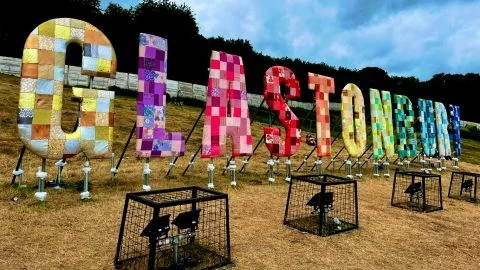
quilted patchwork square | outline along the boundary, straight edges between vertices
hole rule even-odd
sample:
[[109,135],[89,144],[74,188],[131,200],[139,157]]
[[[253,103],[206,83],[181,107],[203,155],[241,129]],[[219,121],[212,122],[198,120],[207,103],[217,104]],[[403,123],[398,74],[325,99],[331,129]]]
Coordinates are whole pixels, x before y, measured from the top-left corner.
[[24,49],[23,52],[23,57],[22,59],[23,63],[28,63],[26,64],[34,63],[38,63],[38,49]]
[[81,140],[95,140],[95,127],[91,126],[80,126]]
[[35,104],[35,94],[33,93],[22,93],[21,91],[19,98],[19,108],[33,109]]
[[39,51],[38,49],[38,63],[42,65],[54,65],[55,61],[55,55],[54,51],[44,50],[40,49]]
[[38,109],[42,109],[49,110],[52,108],[52,95],[46,94],[38,94],[36,95],[35,108],[36,110],[34,111],[38,111]]
[[42,23],[38,28],[38,34],[42,36],[46,36],[53,37],[55,34],[55,22],[53,21],[47,21],[49,22]]
[[62,25],[56,25],[55,30],[55,37],[67,40],[71,39],[70,38],[70,27]]
[[53,93],[53,87],[54,85],[52,80],[47,80],[41,79],[37,81],[37,94],[43,94],[52,95]]
[[[53,80],[54,78],[54,70],[53,65],[38,65],[38,78],[44,80]],[[53,93],[53,88],[52,91]]]
[[55,38],[55,53],[66,53],[67,45],[67,40],[58,38]]
[[30,78],[37,79],[38,77],[38,64],[31,64],[26,63],[22,64],[22,78]]
[[46,140],[50,138],[50,125],[47,125],[35,124],[33,125],[32,126],[32,140]]
[[35,109],[32,123],[35,125],[43,126],[44,125],[50,125],[50,122],[51,110],[43,109]]

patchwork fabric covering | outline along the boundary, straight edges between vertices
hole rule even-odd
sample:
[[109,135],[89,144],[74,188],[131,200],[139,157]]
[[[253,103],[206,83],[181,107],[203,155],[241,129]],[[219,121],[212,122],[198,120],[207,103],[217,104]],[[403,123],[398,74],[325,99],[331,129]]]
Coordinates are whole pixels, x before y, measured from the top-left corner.
[[317,147],[317,157],[326,157],[331,155],[331,141],[330,126],[329,103],[329,94],[333,94],[335,92],[334,79],[330,77],[320,75],[312,73],[308,73],[308,85],[309,89],[315,91],[316,109],[316,125]]
[[395,118],[396,132],[397,153],[399,158],[414,157],[417,153],[417,140],[414,127],[415,117],[414,111],[412,103],[408,97],[401,95],[394,95],[395,110],[394,111]]
[[160,157],[183,156],[185,151],[185,140],[182,132],[166,132],[166,103],[167,47],[167,40],[157,36],[141,33],[140,32],[139,47],[138,76],[137,115],[137,122],[136,127],[137,131],[136,152],[136,157]]
[[226,155],[226,137],[230,136],[232,140],[232,156],[250,156],[253,152],[249,112],[243,61],[240,56],[229,54],[224,52],[212,51],[210,62],[210,68],[206,99],[206,106],[204,122],[201,158],[210,158],[222,156]]
[[443,103],[435,102],[435,113],[437,133],[438,147],[438,152],[441,157],[451,156],[451,152],[450,141],[448,130],[448,118],[446,109]]
[[452,128],[454,147],[454,153],[457,157],[461,155],[461,150],[460,123],[460,107],[456,105],[449,105],[450,119],[450,124]]
[[365,109],[363,96],[359,88],[354,83],[349,83],[344,88],[342,92],[342,105],[341,109],[342,125],[342,135],[346,149],[351,157],[356,158],[360,156],[365,151],[366,141],[366,130]]
[[[376,159],[383,157],[383,148],[385,148],[385,157],[391,158],[395,154],[394,141],[394,134],[392,112],[391,96],[389,91],[382,91],[382,98],[380,98],[380,94],[378,90],[374,89],[370,89],[370,99],[371,119],[373,150],[373,157]],[[383,138],[383,144],[381,143]]]
[[433,103],[431,100],[418,99],[419,120],[421,125],[421,138],[423,149],[423,153],[428,157],[432,157],[436,154],[437,150],[436,145],[437,145],[436,134],[435,117]]
[[89,89],[73,88],[73,94],[82,99],[79,118],[79,127],[72,133],[65,133],[61,127],[62,104],[66,48],[71,41],[79,44],[83,47],[82,74],[94,76],[114,77],[116,72],[116,58],[114,50],[110,42],[102,32],[91,24],[79,20],[67,18],[51,19],[41,24],[31,32],[26,41],[23,52],[21,75],[19,103],[18,126],[19,137],[29,150],[43,158],[52,159],[58,159],[71,157],[81,152],[85,153],[88,158],[106,158],[111,156],[113,137],[114,115],[114,92]]
[[301,139],[301,131],[300,122],[298,118],[293,112],[282,97],[280,89],[281,83],[284,83],[286,87],[285,97],[289,99],[298,99],[300,96],[300,88],[299,83],[295,78],[295,74],[288,68],[281,66],[273,66],[267,70],[264,76],[264,98],[269,108],[278,118],[283,127],[286,129],[286,136],[284,141],[281,137],[281,133],[280,129],[271,127],[264,127],[265,143],[268,149],[273,156],[282,157],[288,157],[294,155],[300,145]]

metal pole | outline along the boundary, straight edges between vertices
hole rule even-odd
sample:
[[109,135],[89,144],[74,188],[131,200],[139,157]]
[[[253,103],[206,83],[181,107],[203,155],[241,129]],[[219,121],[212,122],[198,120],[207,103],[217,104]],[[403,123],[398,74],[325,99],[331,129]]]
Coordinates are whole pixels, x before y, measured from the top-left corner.
[[[263,134],[262,138],[259,140],[253,150],[253,153],[255,153],[256,149],[257,149],[264,139],[265,138],[265,134]],[[243,163],[241,169],[239,170],[240,174],[244,169],[245,167],[246,169],[246,165],[253,155],[252,155],[248,157],[245,163]]]
[[136,123],[135,121],[131,131],[126,143],[120,157],[115,169],[117,169],[116,170],[115,174],[119,173],[118,172],[119,167],[122,161],[127,148],[134,133],[136,129]]
[[[17,173],[15,172],[20,172],[21,165],[23,158],[24,152],[25,154],[26,147],[27,146],[23,145],[22,149],[21,149],[19,158],[18,159],[17,164],[13,173],[13,175],[11,183],[13,185],[15,182],[16,177],[22,173]],[[23,169],[21,172],[23,173]]]
[[82,193],[80,193],[80,196],[82,200],[86,200],[90,199],[88,188],[89,174],[91,170],[90,163],[89,165],[89,160],[87,159],[84,164],[84,169],[83,167],[84,175],[84,188]]
[[149,176],[151,172],[150,168],[149,167],[150,158],[146,158],[146,163],[144,165],[144,182],[143,187],[142,187],[144,191],[150,191],[151,189],[151,187],[149,181]]
[[39,182],[38,183],[38,190],[35,194],[35,196],[39,201],[43,201],[46,199],[47,193],[46,191],[45,193],[45,178],[47,177],[47,173],[45,172],[46,164],[46,159],[44,158],[42,158],[42,163],[41,167],[38,167],[38,170],[36,174],[37,177]]
[[[185,145],[186,145],[194,130],[198,123],[206,108],[205,106],[197,117],[194,124],[189,132],[189,133],[187,137],[185,140]],[[179,157],[177,155],[173,161],[174,166]],[[170,167],[167,173],[167,176],[170,175]],[[192,160],[191,162],[193,162]],[[193,176],[193,173],[192,174]]]
[[214,189],[214,185],[213,172],[215,168],[213,161],[213,158],[210,158],[210,163],[209,163],[207,168],[208,174],[208,188],[210,189]]

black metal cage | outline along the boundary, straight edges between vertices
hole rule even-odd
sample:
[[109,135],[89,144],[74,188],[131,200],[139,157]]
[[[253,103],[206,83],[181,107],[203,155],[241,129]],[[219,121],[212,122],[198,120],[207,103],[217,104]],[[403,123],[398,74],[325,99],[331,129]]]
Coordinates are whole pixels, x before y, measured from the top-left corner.
[[229,220],[228,195],[198,187],[184,187],[180,188],[160,190],[145,192],[127,193],[119,235],[114,264],[117,269],[209,269],[231,264]]
[[478,184],[480,181],[480,174],[468,172],[452,171],[451,179],[449,188],[448,197],[456,199],[464,200],[476,203],[480,203],[480,200],[478,196]]
[[299,230],[308,232],[322,236],[326,236],[358,228],[358,212],[357,181],[332,175],[323,174],[317,175],[292,176],[290,183],[284,218],[284,224],[295,228]]
[[420,212],[430,212],[443,209],[441,178],[440,175],[424,173],[423,172],[405,171],[396,171],[395,174],[392,192],[391,205],[394,206]]

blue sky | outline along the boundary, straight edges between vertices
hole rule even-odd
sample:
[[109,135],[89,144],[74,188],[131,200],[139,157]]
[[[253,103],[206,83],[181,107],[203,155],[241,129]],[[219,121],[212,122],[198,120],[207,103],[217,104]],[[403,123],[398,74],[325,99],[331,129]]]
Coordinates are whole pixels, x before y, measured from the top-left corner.
[[[207,37],[242,38],[250,41],[255,50],[274,57],[282,57],[297,58],[316,63],[324,62],[330,66],[357,69],[371,66],[383,68],[389,75],[402,76],[414,76],[422,80],[428,80],[436,73],[480,73],[480,1],[463,0],[281,0],[182,0],[174,1],[178,4],[184,3],[192,8],[201,34]],[[140,0],[101,0],[103,9],[111,2],[117,3],[127,8],[140,2]]]

